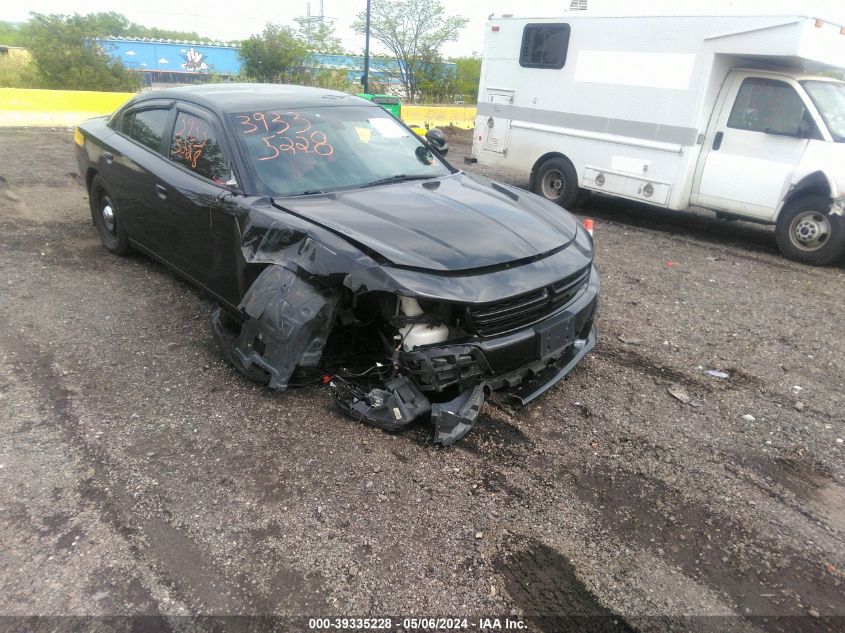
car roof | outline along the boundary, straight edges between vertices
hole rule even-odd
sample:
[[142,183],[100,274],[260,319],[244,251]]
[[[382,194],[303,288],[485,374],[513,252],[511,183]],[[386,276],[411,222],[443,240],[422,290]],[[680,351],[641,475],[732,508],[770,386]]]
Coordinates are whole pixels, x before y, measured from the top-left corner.
[[222,114],[264,109],[293,108],[339,105],[360,105],[376,107],[373,103],[354,95],[332,90],[294,85],[247,83],[224,83],[177,87],[146,92],[136,97],[133,103],[140,104],[147,100],[176,99],[191,102]]

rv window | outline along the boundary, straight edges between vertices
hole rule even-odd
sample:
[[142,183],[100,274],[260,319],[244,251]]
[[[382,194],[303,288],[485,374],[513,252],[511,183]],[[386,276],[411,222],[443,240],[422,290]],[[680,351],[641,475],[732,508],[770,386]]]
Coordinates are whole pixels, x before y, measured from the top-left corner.
[[731,128],[756,132],[794,136],[806,136],[806,132],[801,132],[807,124],[801,125],[805,118],[806,109],[802,100],[793,87],[784,82],[763,78],[747,78],[743,82],[736,99],[727,124]]
[[570,26],[566,24],[528,24],[524,27],[519,60],[521,67],[559,69],[564,67],[566,59],[570,35]]

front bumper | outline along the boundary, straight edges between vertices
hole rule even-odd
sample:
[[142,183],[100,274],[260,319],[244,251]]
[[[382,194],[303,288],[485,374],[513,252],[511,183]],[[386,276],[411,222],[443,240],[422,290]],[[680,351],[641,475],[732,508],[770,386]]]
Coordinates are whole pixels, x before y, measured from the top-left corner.
[[437,392],[457,384],[466,387],[481,383],[491,390],[507,389],[523,405],[537,398],[567,375],[595,345],[597,335],[593,322],[600,292],[600,284],[597,270],[592,266],[589,280],[582,291],[567,305],[536,323],[507,334],[489,337],[469,337],[449,344],[418,348],[400,355],[400,361],[407,375],[425,392]]

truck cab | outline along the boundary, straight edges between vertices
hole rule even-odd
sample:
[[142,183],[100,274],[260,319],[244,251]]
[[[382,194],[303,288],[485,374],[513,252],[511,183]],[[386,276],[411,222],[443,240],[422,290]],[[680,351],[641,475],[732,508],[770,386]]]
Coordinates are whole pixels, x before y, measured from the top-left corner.
[[842,242],[835,225],[841,225],[845,195],[845,84],[829,77],[747,69],[731,71],[725,81],[712,113],[695,173],[690,204],[712,209],[727,217],[733,216],[776,223],[779,247],[788,255],[814,263],[823,263],[829,240]]

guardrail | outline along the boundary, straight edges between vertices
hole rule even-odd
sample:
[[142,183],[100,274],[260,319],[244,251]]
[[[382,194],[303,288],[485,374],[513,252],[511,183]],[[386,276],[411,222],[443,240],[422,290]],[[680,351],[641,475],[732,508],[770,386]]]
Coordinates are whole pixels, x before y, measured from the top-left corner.
[[[85,119],[111,113],[135,94],[129,93],[0,88],[0,126],[37,126],[72,127]],[[429,126],[445,127],[451,125],[466,128],[474,127],[476,107],[470,106],[402,105],[402,118],[408,124],[422,127]]]

